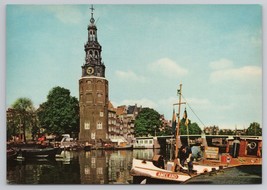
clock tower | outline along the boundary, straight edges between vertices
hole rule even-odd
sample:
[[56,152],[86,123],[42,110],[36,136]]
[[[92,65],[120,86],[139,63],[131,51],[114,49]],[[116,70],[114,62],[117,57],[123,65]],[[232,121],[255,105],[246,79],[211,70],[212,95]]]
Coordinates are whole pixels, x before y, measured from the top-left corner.
[[98,41],[97,34],[97,29],[93,15],[94,9],[92,5],[91,10],[91,17],[90,22],[87,29],[88,31],[88,38],[87,42],[84,46],[85,54],[85,62],[82,67],[82,75],[79,81],[79,96],[80,118],[80,125],[79,142],[88,142],[90,143],[101,142],[108,139],[108,82],[105,76],[105,66],[102,61],[101,54],[102,48]]

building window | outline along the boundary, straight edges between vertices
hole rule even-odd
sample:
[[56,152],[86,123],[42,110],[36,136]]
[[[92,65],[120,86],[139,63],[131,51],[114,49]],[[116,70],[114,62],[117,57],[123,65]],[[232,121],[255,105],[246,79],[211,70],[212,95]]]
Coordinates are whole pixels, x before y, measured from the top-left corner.
[[102,129],[102,122],[97,122],[97,129]]
[[91,159],[91,166],[92,168],[96,168],[96,159],[97,158],[93,157]]
[[87,98],[87,102],[91,103],[92,101],[93,103],[93,97],[92,93],[86,93],[87,97],[85,98]]
[[97,170],[97,175],[103,175],[103,168],[102,167],[98,167]]
[[90,175],[91,171],[90,173],[90,167],[87,165],[85,165],[84,171],[85,175]]
[[103,117],[104,115],[104,113],[102,112],[100,112],[100,117]]
[[95,133],[91,133],[91,139],[95,139]]
[[84,128],[85,130],[89,130],[90,128],[90,122],[85,122],[84,124]]

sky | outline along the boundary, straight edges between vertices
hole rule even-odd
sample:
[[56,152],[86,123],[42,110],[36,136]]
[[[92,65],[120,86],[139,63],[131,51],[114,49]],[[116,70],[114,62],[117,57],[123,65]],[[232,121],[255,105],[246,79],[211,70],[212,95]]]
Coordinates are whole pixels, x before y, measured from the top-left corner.
[[[177,107],[172,105],[178,101],[177,90],[182,82],[183,101],[188,103],[182,106],[181,110],[187,109],[189,119],[193,122],[197,122],[201,128],[215,125],[221,128],[242,129],[249,127],[250,123],[255,122],[262,123],[262,7],[258,5],[159,5],[126,5],[94,4],[94,15],[98,32],[98,40],[102,47],[102,59],[106,67],[106,77],[109,82],[109,98],[114,106],[125,105],[135,105],[154,108],[167,119],[171,120],[174,107],[177,113]],[[32,100],[36,108],[45,101],[49,91],[54,87],[60,86],[70,90],[72,96],[79,97],[78,82],[81,77],[82,71],[81,67],[85,61],[84,45],[88,39],[87,28],[91,16],[90,5],[7,5],[6,12],[6,109],[12,105],[18,97],[27,97]]]

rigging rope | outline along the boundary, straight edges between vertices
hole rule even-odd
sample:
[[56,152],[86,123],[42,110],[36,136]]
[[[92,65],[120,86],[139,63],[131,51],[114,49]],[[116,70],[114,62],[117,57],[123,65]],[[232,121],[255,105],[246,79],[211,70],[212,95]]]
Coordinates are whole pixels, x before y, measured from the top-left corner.
[[193,110],[183,95],[181,94],[186,103],[190,109],[198,119],[205,128],[206,126],[197,115]]

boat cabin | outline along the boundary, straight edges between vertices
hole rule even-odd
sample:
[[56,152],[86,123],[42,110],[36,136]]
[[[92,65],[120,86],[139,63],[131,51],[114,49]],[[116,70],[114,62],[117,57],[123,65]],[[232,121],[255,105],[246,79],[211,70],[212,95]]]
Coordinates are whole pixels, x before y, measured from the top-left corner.
[[233,157],[237,157],[239,156],[244,157],[249,156],[262,157],[262,137],[232,137],[227,140],[227,147],[226,152],[230,153]]
[[160,145],[159,145],[157,137],[136,137],[133,142],[133,148],[148,148],[146,149],[160,148]]

